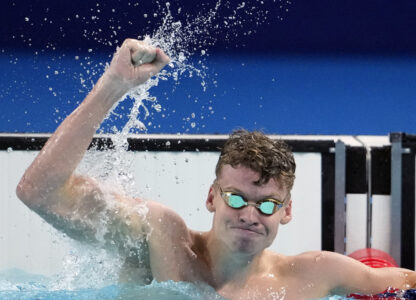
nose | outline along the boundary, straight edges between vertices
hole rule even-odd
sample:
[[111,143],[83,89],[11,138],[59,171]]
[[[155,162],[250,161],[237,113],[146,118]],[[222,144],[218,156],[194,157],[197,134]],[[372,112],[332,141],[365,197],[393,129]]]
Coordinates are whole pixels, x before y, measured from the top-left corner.
[[242,223],[247,224],[245,225],[255,226],[259,224],[258,216],[258,212],[256,206],[255,208],[255,204],[248,203],[248,206],[245,207],[239,210],[240,212],[239,217],[239,221]]

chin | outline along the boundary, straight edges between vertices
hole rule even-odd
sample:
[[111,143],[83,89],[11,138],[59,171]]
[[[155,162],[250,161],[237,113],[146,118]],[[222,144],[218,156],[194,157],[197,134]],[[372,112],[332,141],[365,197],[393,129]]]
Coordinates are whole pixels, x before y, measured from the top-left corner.
[[255,241],[251,240],[239,239],[234,239],[231,246],[231,247],[235,253],[236,252],[247,255],[255,255],[263,250],[265,248],[260,247],[259,243]]

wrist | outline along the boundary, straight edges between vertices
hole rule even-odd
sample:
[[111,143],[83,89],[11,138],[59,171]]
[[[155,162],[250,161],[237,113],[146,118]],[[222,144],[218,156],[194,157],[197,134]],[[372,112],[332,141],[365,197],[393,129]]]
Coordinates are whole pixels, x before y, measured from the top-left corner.
[[128,90],[122,83],[112,79],[108,77],[104,74],[96,83],[93,87],[88,96],[84,102],[92,104],[104,111],[108,111],[120,100],[121,100]]
[[92,91],[93,93],[100,94],[104,101],[107,100],[113,104],[122,98],[128,91],[131,88],[126,81],[107,72],[105,72],[97,82],[94,86]]

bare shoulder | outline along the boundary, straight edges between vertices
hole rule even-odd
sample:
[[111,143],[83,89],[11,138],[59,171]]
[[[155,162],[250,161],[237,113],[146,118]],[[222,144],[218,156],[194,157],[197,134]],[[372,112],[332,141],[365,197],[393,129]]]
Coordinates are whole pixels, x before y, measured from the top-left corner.
[[323,266],[327,267],[333,264],[337,264],[342,262],[347,263],[355,260],[344,255],[335,252],[325,251],[309,251],[297,255],[292,257],[293,261],[308,265],[312,265]]
[[293,256],[288,256],[286,259],[291,274],[295,276],[296,279],[305,284],[312,283],[324,291],[328,292],[339,284],[333,279],[339,278],[341,271],[352,259],[333,252],[323,251],[309,251]]
[[299,298],[305,298],[305,295],[309,296],[314,295],[313,297],[318,298],[324,297],[337,289],[341,285],[342,281],[337,281],[343,273],[342,266],[345,262],[343,256],[336,253],[321,251],[311,251],[292,256],[284,256],[274,253],[273,258],[275,268],[274,272],[279,275],[289,289],[293,289],[299,294]]
[[322,274],[318,276],[324,277],[331,278],[335,275],[338,275],[341,268],[344,270],[352,269],[356,270],[359,269],[363,271],[368,268],[361,263],[349,257],[335,252],[325,251],[308,251],[295,256],[291,257],[292,263],[299,266],[298,268],[304,273],[310,273],[313,277],[317,274]]
[[152,201],[146,201],[148,210],[148,219],[151,224],[155,226],[161,226],[157,224],[161,224],[162,226],[166,226],[173,227],[179,226],[181,227],[186,225],[182,217],[172,209],[158,202]]
[[147,205],[148,211],[147,216],[147,220],[150,230],[149,243],[153,240],[167,239],[185,242],[190,242],[192,238],[191,230],[187,226],[185,222],[181,216],[172,209],[158,202],[151,201],[147,201]]

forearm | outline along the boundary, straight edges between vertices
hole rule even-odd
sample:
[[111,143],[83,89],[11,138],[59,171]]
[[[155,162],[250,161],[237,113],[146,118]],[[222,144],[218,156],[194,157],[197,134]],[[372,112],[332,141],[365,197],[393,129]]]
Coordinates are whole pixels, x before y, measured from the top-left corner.
[[382,284],[379,290],[385,290],[389,287],[405,290],[412,288],[415,288],[416,284],[416,273],[408,269],[399,268],[391,267],[386,268],[372,269],[373,272],[376,273],[374,283],[378,282]]
[[87,179],[75,184],[70,178],[88,148],[94,134],[102,121],[112,107],[128,90],[145,82],[153,75],[157,74],[170,60],[160,49],[153,48],[139,41],[127,39],[114,55],[111,64],[92,90],[78,108],[67,117],[48,141],[35,160],[26,171],[17,188],[17,194],[28,206],[35,208],[45,204],[51,209],[49,204],[66,202],[66,209],[71,210],[74,203],[82,198],[90,199],[99,189],[98,185],[92,188]]
[[408,269],[397,268],[399,269],[395,269],[400,273],[399,276],[404,282],[401,286],[397,288],[404,289],[408,289],[412,288],[412,289],[416,288],[416,272]]
[[118,86],[112,82],[104,75],[77,109],[76,109],[67,117],[50,138],[37,157],[27,170],[19,184],[17,191],[20,198],[24,201],[44,201],[49,198],[48,195],[54,193],[58,189],[64,186],[84,155],[91,141],[94,134],[102,121],[115,102],[122,97],[126,90]]
[[348,293],[375,294],[380,293],[390,288],[405,290],[416,287],[416,273],[411,270],[391,267],[381,268],[372,268],[368,267],[365,272],[359,272],[354,280],[349,277],[343,278],[347,280],[344,284],[344,286],[351,285],[346,289]]

